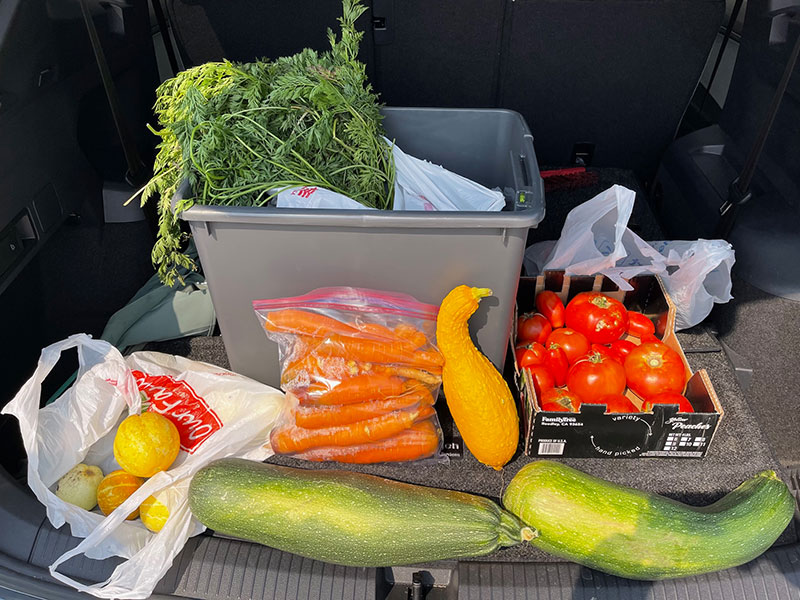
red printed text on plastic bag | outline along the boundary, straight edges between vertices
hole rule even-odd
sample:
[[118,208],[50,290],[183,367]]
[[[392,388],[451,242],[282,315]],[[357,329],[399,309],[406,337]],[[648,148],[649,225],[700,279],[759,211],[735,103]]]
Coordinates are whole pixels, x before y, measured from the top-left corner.
[[175,424],[179,432],[181,449],[191,454],[216,431],[222,427],[222,423],[218,416],[187,382],[164,375],[150,375],[134,369],[133,373],[139,390],[146,396],[149,406],[147,410],[159,413],[168,418]]

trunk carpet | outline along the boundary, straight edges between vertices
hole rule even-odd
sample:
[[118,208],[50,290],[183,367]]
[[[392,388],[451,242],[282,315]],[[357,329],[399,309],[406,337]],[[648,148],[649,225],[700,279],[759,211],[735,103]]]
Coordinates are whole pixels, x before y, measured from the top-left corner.
[[800,467],[800,397],[798,393],[800,386],[798,327],[800,320],[800,303],[770,295],[734,277],[733,302],[717,306],[712,316],[721,340],[744,359],[754,371],[746,393],[751,409],[761,424],[771,446],[780,461],[787,467]]

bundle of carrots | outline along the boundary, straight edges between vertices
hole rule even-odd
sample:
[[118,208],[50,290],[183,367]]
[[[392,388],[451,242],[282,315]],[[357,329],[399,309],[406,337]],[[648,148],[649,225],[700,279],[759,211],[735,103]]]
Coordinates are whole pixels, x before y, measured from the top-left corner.
[[267,335],[282,345],[282,388],[298,398],[293,413],[294,421],[274,429],[270,440],[274,452],[314,461],[335,461],[351,463],[392,462],[414,460],[434,455],[439,450],[441,435],[433,406],[441,380],[443,358],[426,333],[417,327],[401,320],[392,327],[375,320],[389,321],[380,315],[361,315],[348,322],[309,309],[281,308],[261,315]]

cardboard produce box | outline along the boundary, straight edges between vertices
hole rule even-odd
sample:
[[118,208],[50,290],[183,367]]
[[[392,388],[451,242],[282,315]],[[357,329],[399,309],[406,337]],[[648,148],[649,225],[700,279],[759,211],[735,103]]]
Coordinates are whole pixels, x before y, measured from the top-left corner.
[[[560,271],[550,271],[533,278],[521,277],[517,299],[517,315],[535,311],[535,295],[542,290],[553,290],[565,304],[581,291],[599,291],[622,302],[628,309],[642,312],[655,323],[657,337],[679,354],[684,364],[688,383],[684,394],[693,406],[695,413],[678,413],[675,406],[657,405],[652,412],[606,414],[604,405],[583,404],[578,412],[546,412],[541,409],[530,374],[515,363],[516,381],[520,392],[521,418],[527,455],[539,457],[606,458],[659,457],[686,458],[699,458],[706,455],[723,414],[722,408],[706,371],[692,372],[674,331],[675,307],[658,276],[650,275],[636,277],[629,281],[634,290],[624,292],[604,276],[569,276]],[[636,407],[642,409],[642,399],[627,389],[626,395]],[[638,344],[638,338],[627,336],[622,337]],[[511,343],[516,345],[515,331]]]

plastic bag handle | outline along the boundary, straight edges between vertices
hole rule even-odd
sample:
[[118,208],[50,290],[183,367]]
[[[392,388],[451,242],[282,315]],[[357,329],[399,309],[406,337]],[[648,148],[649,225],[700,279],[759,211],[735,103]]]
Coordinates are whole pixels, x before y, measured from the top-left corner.
[[[150,479],[130,496],[116,509],[102,521],[102,523],[77,545],[63,554],[50,565],[49,570],[52,577],[83,592],[93,593],[104,588],[110,583],[113,576],[103,582],[87,586],[57,571],[58,566],[70,559],[84,553],[105,539],[126,519],[127,515],[137,507],[151,494],[150,490],[153,486]],[[114,595],[105,597],[117,597],[122,598],[126,596]]]
[[41,384],[50,373],[59,360],[63,352],[76,347],[80,349],[87,348],[95,351],[100,355],[116,349],[110,344],[102,340],[95,340],[86,334],[73,334],[66,339],[52,344],[41,351],[40,358],[35,371],[12,400],[3,409],[0,414],[15,414],[10,411],[15,410],[20,413],[20,408],[24,408],[24,412],[29,415],[34,414],[40,408],[37,404],[30,402],[23,405],[20,398],[28,397],[40,399]]
[[[147,497],[175,484],[183,477],[162,471],[149,479],[108,516],[85,538],[79,544],[56,559],[49,567],[49,572],[53,578],[78,590],[101,598],[118,599],[142,599],[150,595],[124,585],[117,584],[119,580],[132,572],[137,572],[143,568],[138,562],[146,558],[148,548],[153,542],[179,549],[171,553],[170,562],[188,538],[192,523],[187,502],[171,515],[161,532],[153,534],[149,541],[130,558],[118,565],[107,580],[89,585],[85,585],[57,571],[58,567],[69,559],[82,554],[96,546],[108,537],[125,521],[127,516],[140,505]],[[186,468],[177,470],[183,475],[191,470]],[[152,588],[158,582],[153,582]]]
[[[20,427],[25,448],[35,448],[37,443],[36,438],[38,427],[42,384],[59,360],[64,351],[77,347],[81,356],[81,365],[87,362],[86,352],[91,351],[103,356],[116,353],[120,361],[124,361],[123,357],[114,346],[102,340],[95,340],[85,334],[74,334],[66,339],[52,344],[41,351],[40,358],[35,371],[12,400],[3,408],[0,414],[13,415],[19,420],[27,423],[28,427]],[[39,457],[37,452],[28,452],[28,471],[29,481],[33,486],[35,491],[46,495],[51,493],[37,478],[30,475],[37,472],[39,467]],[[129,380],[126,385],[136,386],[135,379],[128,373]],[[130,395],[125,395],[126,401],[131,408]]]

